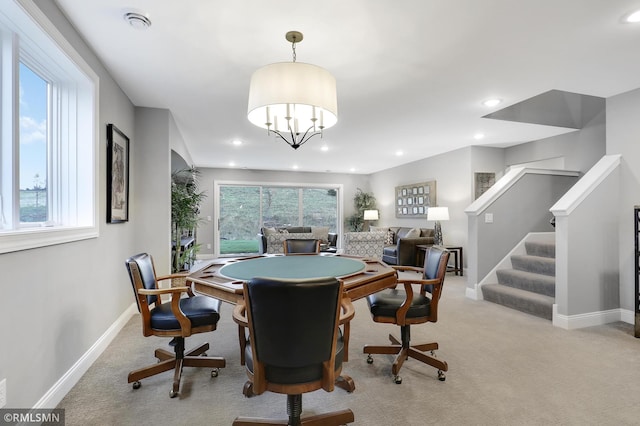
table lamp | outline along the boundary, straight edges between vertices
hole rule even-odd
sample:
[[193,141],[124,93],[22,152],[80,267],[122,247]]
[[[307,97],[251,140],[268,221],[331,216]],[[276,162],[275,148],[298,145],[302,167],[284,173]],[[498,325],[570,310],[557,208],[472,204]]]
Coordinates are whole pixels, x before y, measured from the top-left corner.
[[427,220],[431,221],[435,221],[434,229],[435,233],[434,238],[434,245],[443,245],[443,238],[442,234],[440,221],[445,221],[449,220],[449,214],[448,207],[429,207],[427,211]]
[[374,221],[379,219],[379,217],[378,210],[364,210],[364,218],[363,216],[364,222],[364,231],[369,231],[370,227],[369,225],[369,221]]

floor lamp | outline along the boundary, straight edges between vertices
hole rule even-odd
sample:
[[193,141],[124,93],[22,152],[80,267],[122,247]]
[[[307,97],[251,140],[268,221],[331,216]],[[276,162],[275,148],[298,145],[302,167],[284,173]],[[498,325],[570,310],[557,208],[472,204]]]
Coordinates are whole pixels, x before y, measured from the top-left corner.
[[429,207],[427,211],[427,221],[435,221],[434,229],[435,233],[434,238],[434,245],[443,245],[443,239],[440,221],[445,221],[449,220],[449,214],[448,207]]
[[374,221],[379,219],[379,217],[378,210],[364,210],[364,215],[363,217],[364,221],[364,225],[363,230],[365,231],[369,231],[370,229],[369,221]]

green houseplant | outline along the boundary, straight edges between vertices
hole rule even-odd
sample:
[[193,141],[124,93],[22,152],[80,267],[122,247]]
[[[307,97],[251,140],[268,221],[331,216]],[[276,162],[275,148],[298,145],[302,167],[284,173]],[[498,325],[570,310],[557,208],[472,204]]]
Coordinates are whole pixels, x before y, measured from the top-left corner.
[[357,232],[362,231],[364,223],[364,211],[367,210],[376,209],[376,199],[373,193],[363,191],[359,188],[357,188],[354,198],[354,205],[356,212],[345,219],[347,228],[351,231],[355,231]]
[[195,168],[188,168],[172,172],[171,179],[171,209],[172,239],[175,249],[175,253],[172,260],[172,273],[180,272],[184,270],[189,260],[194,258],[199,248],[199,244],[195,244],[182,251],[181,242],[181,238],[185,236],[193,236],[195,239],[195,231],[199,222],[200,203],[206,198],[204,191],[199,191],[197,178],[199,173]]

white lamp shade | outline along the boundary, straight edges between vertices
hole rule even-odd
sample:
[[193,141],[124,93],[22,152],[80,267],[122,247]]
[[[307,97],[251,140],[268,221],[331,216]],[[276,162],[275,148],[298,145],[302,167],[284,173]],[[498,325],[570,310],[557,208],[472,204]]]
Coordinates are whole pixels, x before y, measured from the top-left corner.
[[427,220],[432,221],[445,221],[449,220],[449,214],[448,207],[429,207],[427,211]]
[[378,210],[365,210],[364,213],[364,220],[378,220],[379,218],[378,214]]
[[316,118],[315,125],[317,130],[330,128],[337,123],[337,103],[336,80],[328,71],[315,65],[296,62],[285,62],[270,64],[260,68],[253,73],[250,84],[248,107],[248,118],[251,123],[259,127],[280,131],[289,131],[288,124],[285,117],[292,117],[291,124],[292,130],[304,132],[315,123],[312,118]]

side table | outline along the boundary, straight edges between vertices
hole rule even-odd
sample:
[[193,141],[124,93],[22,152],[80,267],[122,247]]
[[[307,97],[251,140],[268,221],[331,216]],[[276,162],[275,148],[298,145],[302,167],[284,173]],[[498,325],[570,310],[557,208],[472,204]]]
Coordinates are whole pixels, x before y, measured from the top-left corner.
[[[454,263],[452,267],[450,264],[447,268],[447,272],[453,272],[457,275],[463,276],[463,246],[443,246],[453,254]],[[421,267],[424,262],[424,257],[430,245],[416,245],[416,265]]]

